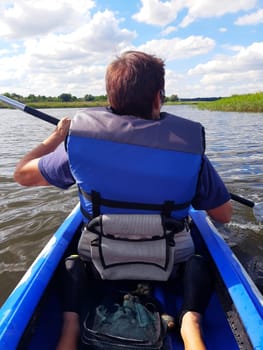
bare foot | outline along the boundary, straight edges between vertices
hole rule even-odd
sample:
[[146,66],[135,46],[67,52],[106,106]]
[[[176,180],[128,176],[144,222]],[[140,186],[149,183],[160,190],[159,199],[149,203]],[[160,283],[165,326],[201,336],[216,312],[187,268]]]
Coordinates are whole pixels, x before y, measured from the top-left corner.
[[202,325],[201,327],[202,318],[201,314],[191,311],[187,311],[184,315],[182,319],[181,328],[181,335],[184,343],[185,349],[186,350],[206,350],[206,348],[203,340]]

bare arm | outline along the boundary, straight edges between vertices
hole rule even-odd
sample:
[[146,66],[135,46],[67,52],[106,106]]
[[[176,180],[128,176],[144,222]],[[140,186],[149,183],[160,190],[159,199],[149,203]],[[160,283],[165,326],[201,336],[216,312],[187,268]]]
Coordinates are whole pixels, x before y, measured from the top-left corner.
[[223,223],[227,223],[231,220],[232,214],[232,205],[230,201],[229,201],[218,207],[213,209],[207,210],[208,215],[213,219],[216,221]]
[[66,117],[61,119],[52,134],[39,145],[31,151],[24,156],[17,165],[15,170],[14,177],[15,181],[22,185],[27,186],[45,186],[50,185],[44,178],[39,170],[38,165],[39,159],[43,156],[52,152],[57,148],[60,143],[64,141],[68,132],[70,125],[70,119]]

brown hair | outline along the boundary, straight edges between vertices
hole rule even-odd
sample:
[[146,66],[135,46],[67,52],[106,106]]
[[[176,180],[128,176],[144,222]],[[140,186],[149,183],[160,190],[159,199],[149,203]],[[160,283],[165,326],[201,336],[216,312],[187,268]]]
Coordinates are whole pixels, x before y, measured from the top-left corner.
[[164,61],[152,55],[137,51],[129,51],[125,52],[108,66],[106,74],[106,89],[109,103],[116,113],[121,114],[127,114],[150,119],[152,116],[153,102],[155,97],[158,92],[164,89],[164,77],[165,73],[164,66]]

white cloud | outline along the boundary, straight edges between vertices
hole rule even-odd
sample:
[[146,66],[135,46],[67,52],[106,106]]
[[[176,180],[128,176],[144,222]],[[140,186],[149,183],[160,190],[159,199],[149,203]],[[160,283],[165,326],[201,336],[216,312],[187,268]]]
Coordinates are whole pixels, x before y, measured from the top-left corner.
[[97,12],[90,21],[69,34],[61,34],[57,35],[53,34],[49,34],[39,40],[26,40],[27,51],[46,61],[70,62],[74,59],[75,63],[79,63],[83,60],[86,62],[94,63],[107,62],[109,53],[119,52],[122,48],[129,44],[135,37],[137,33],[119,28],[119,22],[110,11],[107,10],[103,12]]
[[178,13],[183,7],[183,1],[181,0],[171,1],[167,1],[163,2],[159,0],[141,0],[142,7],[137,14],[133,15],[133,19],[138,20],[136,21],[154,25],[164,26],[170,23],[176,19]]
[[177,27],[173,26],[169,26],[165,28],[161,33],[161,35],[165,36],[171,34],[173,32],[177,31]]
[[[38,0],[0,0],[1,19],[0,24],[0,92],[14,92],[26,96],[31,93],[36,95],[57,96],[63,92],[68,92],[79,97],[89,93],[96,95],[105,94],[104,78],[106,66],[114,56],[125,50],[132,49],[145,51],[163,58],[166,63],[166,89],[168,95],[175,93],[182,97],[207,96],[223,96],[234,93],[263,90],[262,56],[263,48],[260,36],[258,28],[254,28],[255,38],[250,30],[250,46],[244,47],[242,37],[234,35],[233,27],[229,21],[229,16],[223,18],[217,32],[211,32],[211,37],[208,37],[209,29],[204,24],[207,19],[233,13],[240,15],[245,10],[250,15],[239,17],[235,24],[242,25],[252,25],[262,22],[262,10],[252,13],[251,9],[256,8],[256,0],[242,0],[238,1],[218,0],[141,0],[141,9],[132,17],[138,21],[159,26],[161,31],[146,31],[150,27],[135,24],[129,20],[127,13],[115,12],[108,10],[97,11],[103,8],[99,3],[91,0],[79,0],[75,2],[71,0],[47,0],[42,2]],[[200,21],[199,34],[187,36],[187,31],[178,31],[179,27],[184,27],[196,20]],[[176,31],[184,37],[175,37],[172,33]],[[226,30],[232,35],[222,35]],[[169,35],[169,39],[163,39],[164,35]],[[133,26],[126,30],[125,25]],[[137,36],[139,44],[135,45]],[[134,28],[142,31],[137,33]]]
[[200,77],[200,86],[207,93],[209,90],[218,96],[225,96],[246,91],[254,92],[263,90],[263,72],[262,68],[263,56],[263,42],[258,42],[240,50],[235,56],[222,56],[215,59],[204,64],[200,64],[188,71],[189,79]]
[[177,38],[167,39],[153,40],[149,41],[142,45],[138,47],[139,50],[154,54],[161,57],[167,61],[172,61],[180,59],[189,59],[194,56],[205,54],[212,50],[215,45],[215,41],[207,37],[197,36],[190,36],[184,39]]
[[254,43],[246,48],[242,48],[235,56],[222,56],[216,59],[204,64],[199,64],[194,68],[189,70],[189,75],[198,74],[206,74],[213,73],[219,74],[223,73],[232,74],[236,72],[240,72],[257,71],[257,70],[262,71],[263,63],[263,42],[257,42],[259,43]]
[[238,18],[235,22],[236,25],[244,26],[245,25],[256,25],[262,23],[263,23],[263,9],[261,9],[256,12]]
[[80,25],[85,18],[87,22],[89,18],[89,10],[94,7],[94,1],[90,0],[79,0],[76,2],[69,0],[47,0],[43,1],[35,0],[21,0],[18,2],[13,2],[11,6],[8,2],[2,6],[1,12],[0,35],[1,37],[15,39],[21,39],[32,36],[36,37],[54,31],[62,31],[72,29],[76,24]]
[[188,77],[186,80],[186,75],[178,73],[175,71],[167,68],[166,70],[165,89],[167,96],[171,96],[173,94],[177,95],[180,97],[191,96],[191,92],[187,89],[192,90],[192,86],[189,85],[189,81]]
[[[97,12],[85,23],[81,22],[79,26],[67,33],[48,33],[44,36],[25,39],[20,45],[19,50],[16,48],[6,56],[0,57],[0,67],[5,67],[5,71],[0,76],[0,90],[4,92],[15,92],[19,93],[23,91],[22,95],[26,95],[32,93],[36,94],[56,96],[64,92],[68,92],[78,96],[83,96],[87,93],[91,93],[95,95],[105,93],[104,82],[104,75],[106,66],[113,56],[129,46],[136,36],[135,32],[120,28],[119,24],[120,20],[116,19],[113,12],[106,10],[103,12]],[[19,54],[15,52],[18,50]]]
[[8,55],[9,54],[9,50],[5,49],[1,49],[0,52],[0,57],[3,56]]
[[244,50],[244,46],[238,45],[234,45],[226,44],[221,46],[223,47],[223,48],[230,51],[238,52],[242,50],[243,48]]
[[181,22],[180,26],[184,28],[196,20],[201,18],[205,18],[220,17],[226,14],[232,13],[236,13],[242,10],[248,10],[252,8],[256,5],[257,0],[242,0],[238,1],[220,0],[221,1],[215,0],[198,0],[200,1],[192,0],[188,0],[187,3],[188,13]]
[[193,22],[201,18],[206,18],[219,17],[229,13],[237,13],[238,11],[251,9],[256,6],[257,0],[241,0],[237,1],[221,0],[222,1],[214,0],[172,0],[168,1],[154,0],[141,0],[141,8],[133,17],[136,21],[154,25],[165,26],[175,21],[182,10],[187,10],[187,14],[180,23],[180,27],[186,27]]

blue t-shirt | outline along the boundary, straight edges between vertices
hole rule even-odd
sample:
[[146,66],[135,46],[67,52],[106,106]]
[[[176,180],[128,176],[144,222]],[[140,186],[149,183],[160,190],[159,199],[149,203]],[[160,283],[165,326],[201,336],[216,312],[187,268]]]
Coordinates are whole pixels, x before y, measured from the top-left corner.
[[[193,207],[198,210],[207,210],[215,208],[223,204],[229,200],[230,196],[222,180],[206,156],[203,156],[203,160],[196,192],[195,196],[192,202]],[[75,180],[72,175],[69,165],[67,152],[65,150],[64,144],[61,144],[55,151],[42,157],[39,162],[39,169],[42,175],[48,182],[50,184],[62,189],[66,189],[75,184]]]

